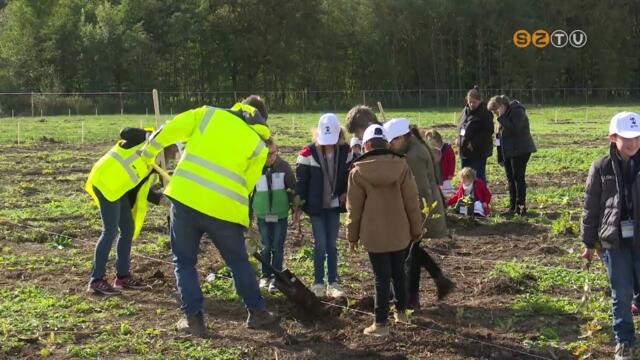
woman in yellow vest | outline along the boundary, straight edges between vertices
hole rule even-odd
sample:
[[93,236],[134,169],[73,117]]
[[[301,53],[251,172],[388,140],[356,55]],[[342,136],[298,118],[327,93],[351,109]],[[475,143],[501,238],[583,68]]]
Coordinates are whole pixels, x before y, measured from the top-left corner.
[[[119,293],[119,289],[144,289],[149,287],[142,281],[134,278],[129,271],[132,240],[139,235],[147,208],[147,198],[150,188],[157,180],[157,176],[150,173],[151,167],[140,157],[140,150],[151,131],[135,128],[126,128],[120,131],[121,140],[112,148],[93,166],[86,184],[85,189],[92,197],[99,207],[102,221],[102,233],[96,245],[91,276],[87,291],[105,295],[114,295]],[[113,242],[118,233],[118,228],[120,232],[116,247],[116,275],[111,283],[105,280],[106,265]]]

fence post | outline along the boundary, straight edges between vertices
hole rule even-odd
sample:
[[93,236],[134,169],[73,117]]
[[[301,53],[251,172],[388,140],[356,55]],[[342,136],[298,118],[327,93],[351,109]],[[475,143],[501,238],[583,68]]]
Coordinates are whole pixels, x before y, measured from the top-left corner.
[[68,120],[70,120],[71,115],[71,111],[69,107],[68,109]]
[[455,125],[456,123],[456,112],[453,112],[453,117],[452,124]]
[[418,92],[419,92],[419,108],[422,108],[422,89],[420,88]]
[[84,121],[82,121],[81,124],[81,145],[85,144],[84,143]]
[[30,97],[31,103],[31,109],[32,117],[36,116],[35,115],[34,100],[34,94],[32,90],[31,93],[31,99]]
[[589,108],[585,107],[585,124],[588,120],[588,109]]
[[17,127],[17,142],[19,146],[20,144],[20,120],[18,120]]
[[41,107],[40,112],[40,117],[42,120],[43,116],[43,110]]
[[363,105],[366,105],[366,94],[364,90],[362,92]]
[[14,109],[12,109],[12,121],[14,118]]
[[97,118],[98,114],[98,110],[96,106],[95,108],[95,115]]
[[556,107],[555,112],[555,123],[559,122],[558,121],[558,111]]

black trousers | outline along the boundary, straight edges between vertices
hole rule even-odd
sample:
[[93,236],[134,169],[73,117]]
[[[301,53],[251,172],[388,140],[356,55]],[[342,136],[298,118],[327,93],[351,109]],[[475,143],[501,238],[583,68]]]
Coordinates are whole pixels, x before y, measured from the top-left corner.
[[405,271],[404,267],[407,249],[401,251],[382,253],[368,253],[373,270],[375,282],[375,300],[374,304],[375,316],[375,322],[379,324],[386,324],[389,314],[390,286],[392,280],[396,301],[396,310],[401,311],[406,310],[407,305],[406,282]]
[[525,176],[527,164],[530,158],[531,153],[523,155],[505,159],[504,166],[507,179],[510,197],[510,207],[513,211],[518,206],[522,206],[526,205],[526,185]]
[[439,266],[427,252],[421,247],[419,243],[413,242],[410,247],[408,258],[406,260],[406,268],[408,279],[408,290],[409,294],[414,294],[419,292],[420,279],[421,275],[421,268],[424,267],[431,277],[435,279],[440,276],[442,272]]

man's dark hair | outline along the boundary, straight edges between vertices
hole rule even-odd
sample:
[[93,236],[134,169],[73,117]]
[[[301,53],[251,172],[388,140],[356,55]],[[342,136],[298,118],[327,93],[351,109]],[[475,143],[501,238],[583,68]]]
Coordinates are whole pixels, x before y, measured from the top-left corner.
[[367,128],[370,124],[380,124],[375,114],[372,109],[365,105],[357,105],[350,109],[347,115],[346,126],[348,133],[353,133],[359,129],[363,130]]
[[367,141],[368,147],[369,145],[370,150],[385,149],[389,148],[388,147],[388,143],[385,139],[379,138],[374,138]]
[[258,95],[250,95],[241,102],[244,104],[249,105],[257,109],[265,120],[266,121],[268,117],[267,107],[266,106],[264,99]]

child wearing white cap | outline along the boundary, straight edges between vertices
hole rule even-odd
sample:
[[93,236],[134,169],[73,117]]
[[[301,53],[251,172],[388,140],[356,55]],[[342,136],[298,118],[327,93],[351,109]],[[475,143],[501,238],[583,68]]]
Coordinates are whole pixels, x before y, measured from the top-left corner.
[[[437,204],[432,210],[433,215],[425,222],[426,238],[439,238],[449,235],[445,219],[444,200],[439,188],[436,176],[435,161],[429,147],[423,139],[417,128],[410,126],[409,121],[403,118],[392,119],[384,124],[385,129],[389,137],[391,150],[404,155],[407,162],[416,179],[420,198],[428,205]],[[408,278],[408,287],[409,295],[408,300],[409,308],[420,309],[419,291],[421,268],[425,268],[436,284],[438,300],[440,300],[447,296],[455,287],[454,283],[445,276],[438,265],[416,241],[411,247],[407,260]]]
[[[296,191],[302,201],[302,206],[294,213],[294,221],[299,222],[302,211],[309,215],[311,221],[314,240],[314,283],[311,287],[311,291],[319,297],[325,295],[336,298],[344,296],[344,292],[338,284],[337,264],[338,258],[336,243],[340,224],[340,213],[345,211],[348,169],[352,159],[352,155],[349,144],[343,142],[341,135],[342,130],[335,114],[327,113],[320,117],[316,131],[315,142],[307,145],[300,152],[297,161],[296,176],[297,180]],[[325,259],[326,261],[328,286],[325,287]]]
[[635,332],[631,305],[634,292],[634,278],[640,277],[640,145],[640,115],[632,112],[622,112],[617,114],[610,120],[609,135],[610,145],[609,154],[593,162],[590,168],[586,183],[581,235],[585,248],[582,257],[590,261],[596,249],[602,249],[602,257],[608,272],[612,293],[613,330],[617,344],[615,351],[615,360],[632,359],[635,340]]
[[361,156],[362,154],[362,140],[354,136],[351,140],[350,142],[351,152],[352,150],[354,160]]
[[365,152],[354,164],[349,176],[349,183],[347,197],[347,235],[352,251],[361,243],[368,253],[375,279],[375,322],[364,330],[365,335],[385,336],[390,332],[387,324],[389,312],[390,284],[392,279],[396,301],[395,321],[405,323],[409,321],[406,313],[407,301],[404,266],[408,247],[412,239],[420,238],[422,231],[422,220],[417,185],[408,165],[402,156],[389,150],[386,132],[381,125],[371,125],[364,131],[363,140]]

